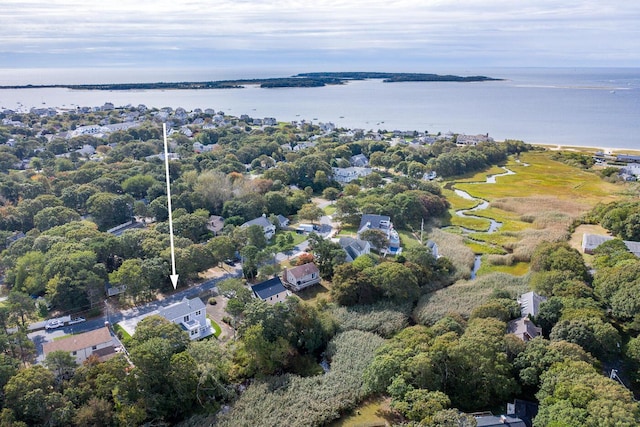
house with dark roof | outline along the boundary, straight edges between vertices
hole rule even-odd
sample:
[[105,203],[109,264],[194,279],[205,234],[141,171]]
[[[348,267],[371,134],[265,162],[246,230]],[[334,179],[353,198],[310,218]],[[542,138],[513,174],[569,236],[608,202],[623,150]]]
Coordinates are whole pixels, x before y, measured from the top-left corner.
[[206,307],[200,298],[187,299],[185,296],[181,301],[159,309],[158,314],[170,321],[178,325],[189,334],[191,340],[200,339],[210,335],[214,332],[209,319],[206,316]]
[[527,427],[525,423],[521,418],[515,417],[511,415],[503,415],[497,416],[490,414],[479,414],[474,416],[478,427],[504,427],[502,426],[511,427]]
[[362,255],[369,254],[371,249],[371,244],[367,241],[351,237],[346,236],[340,238],[338,242],[346,254],[345,260],[348,262],[352,262],[358,257]]
[[284,286],[279,276],[273,278],[252,286],[251,287],[255,297],[267,302],[267,303],[274,304],[278,302],[284,302],[287,296],[291,295],[289,291]]
[[252,220],[246,222],[241,225],[242,229],[248,227],[252,225],[257,225],[263,228],[264,233],[266,240],[270,240],[276,232],[276,228],[274,224],[273,224],[267,219],[265,215],[259,217]]
[[374,229],[384,232],[389,242],[388,248],[375,248],[381,251],[387,251],[393,254],[400,253],[401,251],[399,235],[394,228],[389,216],[372,214],[363,214],[357,233],[358,239],[364,231]]
[[320,273],[318,267],[312,262],[284,270],[282,279],[284,283],[284,285],[295,291],[299,291],[315,284],[320,283]]
[[69,352],[75,359],[77,364],[82,364],[89,356],[93,355],[97,357],[102,361],[106,360],[112,357],[116,354],[115,343],[110,331],[106,326],[99,329],[66,337],[55,341],[49,342],[43,344],[43,352],[45,356],[54,351],[62,351]]

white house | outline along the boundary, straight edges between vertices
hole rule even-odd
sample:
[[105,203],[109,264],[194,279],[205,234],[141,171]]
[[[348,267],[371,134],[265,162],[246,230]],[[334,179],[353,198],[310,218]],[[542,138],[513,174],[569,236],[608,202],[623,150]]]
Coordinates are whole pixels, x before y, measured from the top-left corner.
[[319,283],[321,279],[318,267],[312,262],[284,270],[282,279],[285,285],[291,288],[295,291],[299,291],[305,288],[313,285]]
[[333,174],[333,178],[336,182],[345,184],[350,182],[361,177],[367,176],[372,173],[372,169],[364,167],[353,167],[343,168],[333,167],[332,170]]
[[489,137],[488,134],[484,135],[485,134],[473,135],[459,134],[456,138],[456,144],[460,145],[475,146],[480,143],[485,142],[494,142],[493,138]]
[[88,332],[78,334],[43,344],[43,352],[45,356],[54,351],[65,351],[70,353],[75,359],[77,364],[82,364],[89,356],[94,355],[101,361],[106,360],[116,354],[113,337],[107,326],[102,328]]
[[363,231],[374,229],[384,232],[389,242],[388,248],[376,248],[380,250],[388,250],[390,253],[395,254],[401,252],[399,235],[394,228],[389,216],[384,215],[366,214],[362,216],[359,228],[357,234],[359,239]]
[[251,287],[255,297],[260,299],[270,304],[275,304],[279,302],[284,302],[287,296],[291,295],[289,291],[284,286],[280,278],[276,277],[252,286]]
[[265,215],[257,218],[246,222],[241,225],[242,229],[248,227],[252,225],[257,225],[263,228],[265,237],[268,240],[270,240],[276,232],[276,226],[267,219]]
[[170,321],[178,325],[189,334],[191,340],[203,338],[212,334],[213,332],[210,321],[206,316],[206,307],[200,298],[187,299],[186,297],[181,301],[158,310],[158,314]]

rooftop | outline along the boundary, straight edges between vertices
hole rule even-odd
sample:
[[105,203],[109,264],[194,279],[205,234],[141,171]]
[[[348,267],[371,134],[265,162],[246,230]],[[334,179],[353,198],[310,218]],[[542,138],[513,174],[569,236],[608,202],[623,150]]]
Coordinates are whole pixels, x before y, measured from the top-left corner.
[[251,286],[252,291],[259,297],[263,300],[265,300],[282,292],[285,292],[286,290],[279,277],[276,277],[260,283],[255,285]]
[[43,345],[43,352],[47,354],[54,351],[63,351],[72,352],[91,347],[111,341],[112,339],[111,333],[107,327],[102,327],[102,328],[92,331],[70,336],[56,341],[45,343]]
[[169,320],[172,321],[177,318],[183,317],[194,312],[194,311],[204,309],[205,306],[201,299],[196,297],[190,300],[185,297],[182,301],[173,304],[158,310],[159,314]]

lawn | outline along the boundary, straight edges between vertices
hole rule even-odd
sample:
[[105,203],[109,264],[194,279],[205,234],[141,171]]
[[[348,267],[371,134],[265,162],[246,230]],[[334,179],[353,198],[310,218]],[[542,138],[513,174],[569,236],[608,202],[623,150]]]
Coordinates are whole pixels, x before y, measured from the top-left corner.
[[383,427],[399,422],[390,410],[388,399],[377,397],[368,400],[362,403],[350,413],[329,425],[331,427]]
[[121,326],[118,324],[114,324],[113,327],[114,331],[122,340],[127,341],[131,339],[132,338],[130,334]]
[[221,327],[217,323],[214,319],[207,315],[207,317],[210,321],[213,329],[214,329],[214,335],[217,339],[221,335],[222,331]]

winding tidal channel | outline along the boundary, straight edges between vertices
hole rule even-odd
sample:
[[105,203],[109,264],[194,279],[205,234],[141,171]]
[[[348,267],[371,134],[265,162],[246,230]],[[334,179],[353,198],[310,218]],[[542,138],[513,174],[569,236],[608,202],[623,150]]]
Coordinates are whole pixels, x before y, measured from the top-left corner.
[[[475,212],[489,208],[489,202],[485,200],[471,196],[468,192],[454,188],[455,194],[464,199],[479,202],[479,204],[470,209],[462,209],[455,212],[457,216],[468,218],[481,219],[490,221],[490,225],[486,233],[493,233],[500,229],[502,223],[490,218],[473,215],[473,212]],[[490,175],[487,177],[485,182],[476,182],[471,184],[495,184],[497,177],[516,174],[511,170],[504,167],[505,173]],[[474,264],[471,273],[471,279],[475,279],[477,272],[480,268],[482,255],[475,255]],[[478,231],[468,229],[460,226],[464,234],[475,233]]]

